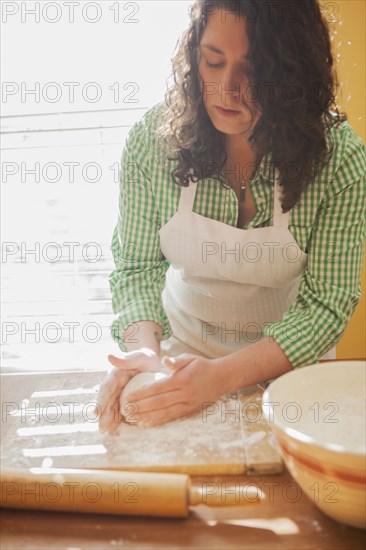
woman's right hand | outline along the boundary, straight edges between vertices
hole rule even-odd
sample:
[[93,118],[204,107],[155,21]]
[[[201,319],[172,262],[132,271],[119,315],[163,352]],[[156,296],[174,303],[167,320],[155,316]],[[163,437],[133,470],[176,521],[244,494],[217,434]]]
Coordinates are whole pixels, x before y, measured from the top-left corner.
[[117,428],[123,418],[120,411],[120,396],[123,389],[127,383],[132,377],[141,372],[156,372],[163,369],[160,357],[154,351],[149,348],[142,348],[140,349],[127,352],[120,358],[113,355],[108,355],[108,359],[115,368],[111,369],[101,383],[97,400],[96,412],[99,416],[99,432],[102,433],[106,432],[113,433]]

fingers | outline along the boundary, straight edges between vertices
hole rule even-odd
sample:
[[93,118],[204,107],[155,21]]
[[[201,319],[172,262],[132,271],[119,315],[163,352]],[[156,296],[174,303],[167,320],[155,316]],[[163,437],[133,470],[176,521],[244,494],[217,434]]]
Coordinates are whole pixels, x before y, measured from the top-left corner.
[[108,360],[115,368],[111,370],[105,378],[100,386],[95,411],[100,414],[99,421],[99,429],[100,433],[107,431],[112,432],[116,430],[123,417],[120,412],[120,405],[119,401],[122,390],[130,378],[139,372],[144,371],[159,371],[160,359],[154,351],[148,348],[142,348],[130,352],[122,353],[122,357],[118,357],[112,354],[108,355]]
[[193,405],[189,407],[187,403],[182,402],[180,403],[175,403],[175,404],[165,408],[160,408],[154,411],[151,411],[147,413],[140,412],[136,415],[139,423],[143,427],[149,427],[161,425],[183,417],[194,411]]
[[101,414],[103,415],[106,408],[113,398],[112,405],[116,395],[120,394],[123,388],[129,379],[128,374],[122,371],[115,369],[110,372],[102,382],[100,386],[98,395],[97,399],[97,403],[101,410]]
[[123,361],[126,360],[133,359],[141,355],[145,357],[153,357],[157,355],[154,351],[149,348],[141,348],[127,352],[121,352],[122,354],[122,358],[118,358],[118,357],[112,354],[108,354],[108,358],[111,362],[113,361],[120,362],[120,364],[123,364]]
[[143,412],[150,411],[169,406],[174,402],[179,402],[182,395],[182,391],[179,387],[170,389],[162,389],[160,394],[156,392],[156,387],[158,383],[152,385],[137,391],[129,393],[126,397],[126,402],[136,404],[138,407],[138,413]]
[[108,354],[108,359],[111,364],[116,367],[122,369],[130,370],[133,375],[142,370],[147,371],[153,371],[158,370],[161,365],[160,358],[154,351],[147,348],[141,348],[139,349],[124,353],[122,357],[118,357],[112,354]]
[[177,372],[196,358],[196,356],[189,354],[183,354],[176,358],[164,356],[162,362],[168,364],[168,360],[173,359],[174,363],[177,367],[172,374],[168,377],[145,386],[134,391],[129,392],[126,396],[126,400],[130,403],[138,403],[139,412],[145,412],[167,407],[184,399],[184,394],[182,384],[182,376]]
[[[174,358],[165,355],[161,361],[155,352],[147,347],[124,353],[119,357],[112,354],[108,355],[108,360],[116,368],[109,373],[100,386],[97,404],[100,415],[99,422],[99,429],[100,433],[107,431],[111,433],[116,430],[123,417],[120,410],[120,396],[123,388],[131,377],[142,371],[158,371],[162,364],[174,371],[178,371],[196,359],[196,355],[184,353]],[[128,395],[128,401],[133,402],[137,401],[142,414],[148,414],[153,410],[156,415],[160,409],[164,412],[166,408],[173,408],[168,404],[175,400],[174,407],[178,405],[179,395],[177,391],[181,388],[175,376],[170,376],[166,379],[161,380]]]
[[122,390],[129,378],[128,374],[123,371],[114,368],[106,377],[100,385],[97,401],[96,409],[95,409],[99,416],[99,430],[101,434],[114,426],[116,429],[122,418],[119,411],[119,398]]
[[177,357],[163,356],[161,360],[162,364],[167,367],[174,371],[177,371],[186,366],[198,357],[193,354],[186,353],[178,355]]
[[121,367],[125,365],[125,359],[124,357],[120,358],[111,354],[109,355],[108,356],[108,360],[113,366],[117,367]]
[[131,359],[134,357],[129,356],[128,357],[126,353],[123,357],[118,357],[111,354],[107,356],[109,361],[114,367],[120,368],[131,369]]
[[109,403],[105,408],[100,418],[99,423],[99,431],[101,434],[107,431],[111,433],[117,429],[119,425],[123,418],[120,411],[119,396],[119,392],[114,392],[110,399]]

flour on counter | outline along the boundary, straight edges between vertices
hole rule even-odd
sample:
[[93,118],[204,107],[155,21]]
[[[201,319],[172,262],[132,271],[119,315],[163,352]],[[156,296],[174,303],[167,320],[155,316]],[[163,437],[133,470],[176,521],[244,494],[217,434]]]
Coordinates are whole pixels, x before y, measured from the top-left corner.
[[262,392],[255,388],[251,393],[247,388],[242,392],[229,394],[191,415],[159,426],[139,429],[135,426],[122,422],[114,434],[99,434],[97,420],[89,413],[95,403],[97,383],[103,379],[104,373],[86,372],[78,375],[78,380],[70,378],[69,373],[61,373],[50,382],[43,380],[35,394],[27,396],[27,413],[17,419],[15,425],[7,434],[2,444],[2,460],[7,466],[28,467],[39,467],[46,463],[51,467],[88,468],[180,472],[199,475],[241,474],[247,472],[276,473],[282,469],[282,462],[272,443],[272,433],[260,414],[257,421],[252,421],[260,408]]

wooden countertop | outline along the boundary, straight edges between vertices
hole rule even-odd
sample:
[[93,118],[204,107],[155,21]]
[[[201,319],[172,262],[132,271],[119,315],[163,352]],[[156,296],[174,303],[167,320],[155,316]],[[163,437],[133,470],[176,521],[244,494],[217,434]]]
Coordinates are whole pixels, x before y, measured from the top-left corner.
[[[323,514],[293,480],[289,472],[280,475],[262,476],[235,476],[193,477],[194,484],[211,481],[224,487],[225,482],[251,483],[258,486],[265,493],[265,498],[258,504],[245,503],[239,506],[212,508],[202,505],[192,507],[188,519],[174,519],[47,512],[3,509],[1,515],[1,549],[10,549],[92,549],[142,548],[157,549],[186,548],[203,549],[314,549],[344,549],[349,550],[365,548],[366,532],[337,523]],[[1,375],[2,402],[10,401],[20,403],[26,393],[37,386],[37,378],[46,374],[30,374]],[[11,426],[12,420],[8,418],[1,425],[2,438]]]

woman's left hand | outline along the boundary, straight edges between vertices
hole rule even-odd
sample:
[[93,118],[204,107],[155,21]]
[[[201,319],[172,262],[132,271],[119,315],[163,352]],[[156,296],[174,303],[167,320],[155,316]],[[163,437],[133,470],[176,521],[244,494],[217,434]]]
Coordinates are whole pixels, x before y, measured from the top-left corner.
[[210,403],[214,403],[224,392],[222,372],[214,360],[208,359],[188,353],[184,353],[174,358],[164,357],[162,362],[174,371],[166,380],[159,381],[158,386],[154,385],[129,393],[128,398],[129,402],[135,404],[136,410],[134,417],[139,423],[146,427],[158,425],[180,418],[206,406]]

